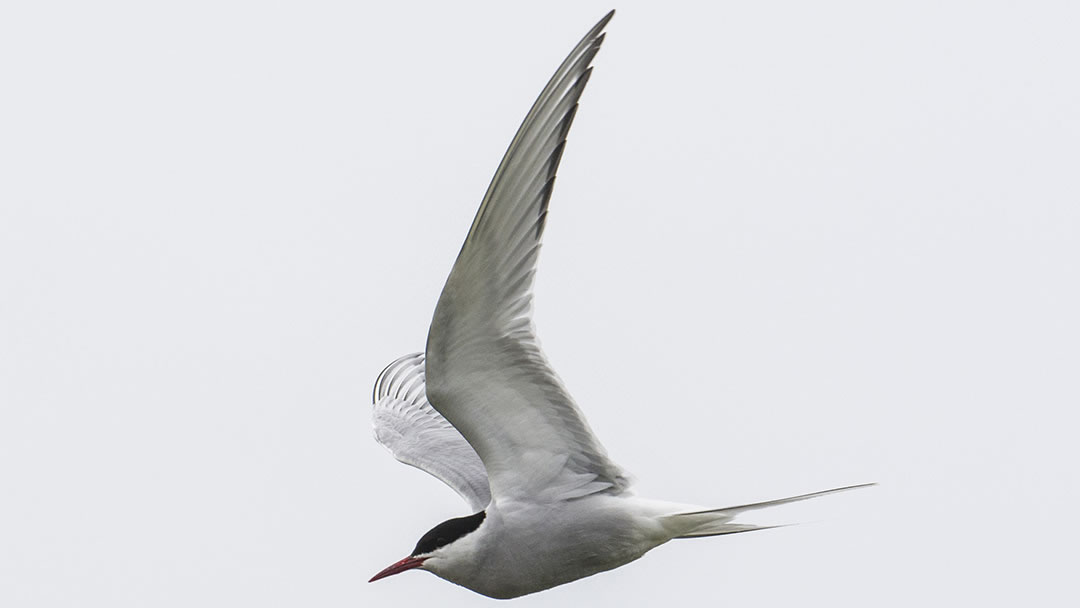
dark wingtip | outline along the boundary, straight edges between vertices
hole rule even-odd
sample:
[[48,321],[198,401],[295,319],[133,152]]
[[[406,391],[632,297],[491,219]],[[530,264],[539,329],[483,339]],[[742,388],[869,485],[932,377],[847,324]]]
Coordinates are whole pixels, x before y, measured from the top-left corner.
[[605,27],[615,14],[615,10],[613,9],[604,16],[592,29],[594,35]]

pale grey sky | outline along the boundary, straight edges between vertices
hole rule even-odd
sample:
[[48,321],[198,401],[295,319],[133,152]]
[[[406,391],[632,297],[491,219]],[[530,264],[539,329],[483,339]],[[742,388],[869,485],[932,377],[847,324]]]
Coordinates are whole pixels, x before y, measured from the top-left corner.
[[373,573],[408,553],[421,533],[468,508],[441,483],[393,460],[370,438],[370,384],[386,362],[422,347],[435,301],[491,174],[523,115],[564,54],[610,7],[618,10],[569,139],[551,209],[537,288],[537,322],[546,350],[613,457],[638,477],[642,494],[717,507],[873,480],[881,487],[790,507],[760,519],[808,525],[717,539],[672,542],[624,568],[514,602],[519,606],[703,604],[741,606],[1069,605],[1075,601],[1077,407],[1080,403],[1080,182],[1080,10],[1071,2],[480,3],[222,2],[7,3],[0,16],[0,464],[0,604],[7,606],[482,606],[492,601],[420,572],[366,584]]

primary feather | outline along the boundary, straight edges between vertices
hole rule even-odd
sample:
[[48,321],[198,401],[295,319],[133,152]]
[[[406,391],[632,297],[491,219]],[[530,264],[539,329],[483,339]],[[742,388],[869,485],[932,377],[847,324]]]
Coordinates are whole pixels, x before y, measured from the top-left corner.
[[547,209],[557,169],[578,101],[591,73],[590,63],[600,47],[609,14],[582,39],[554,74],[518,130],[491,183],[441,295],[429,331],[426,351],[427,393],[433,407],[458,429],[484,462],[494,499],[525,496],[576,497],[598,492],[621,493],[629,487],[629,478],[607,455],[575,403],[541,351],[531,319],[533,281]]

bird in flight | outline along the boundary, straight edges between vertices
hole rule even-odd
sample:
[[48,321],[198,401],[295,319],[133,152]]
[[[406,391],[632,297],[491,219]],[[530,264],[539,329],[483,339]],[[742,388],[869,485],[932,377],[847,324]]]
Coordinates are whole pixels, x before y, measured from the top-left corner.
[[714,509],[641,498],[632,493],[630,477],[610,458],[539,347],[532,320],[532,287],[550,196],[567,135],[613,11],[598,22],[571,51],[544,88],[515,135],[490,184],[440,296],[430,327],[425,352],[403,356],[386,367],[375,382],[373,419],[376,439],[400,461],[421,469],[446,483],[467,501],[474,514],[442,522],[421,537],[410,555],[379,572],[370,581],[419,568],[488,597],[506,599],[537,592],[627,564],[668,540],[724,535],[768,528],[731,521],[741,513],[873,484],[862,484],[769,501]]

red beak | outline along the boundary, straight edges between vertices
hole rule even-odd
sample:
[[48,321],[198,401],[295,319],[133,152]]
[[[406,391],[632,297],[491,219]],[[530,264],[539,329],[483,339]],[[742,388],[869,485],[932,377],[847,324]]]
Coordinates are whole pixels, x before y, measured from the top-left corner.
[[383,578],[419,567],[423,564],[425,558],[418,558],[409,556],[395,563],[384,569],[372,577],[369,582],[374,582]]

